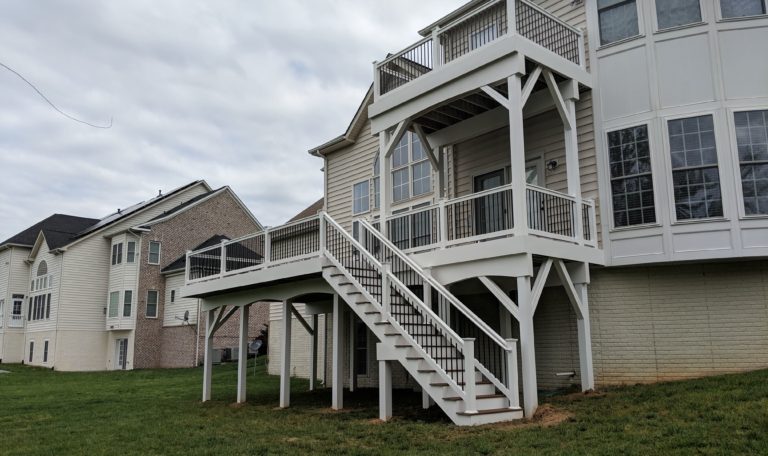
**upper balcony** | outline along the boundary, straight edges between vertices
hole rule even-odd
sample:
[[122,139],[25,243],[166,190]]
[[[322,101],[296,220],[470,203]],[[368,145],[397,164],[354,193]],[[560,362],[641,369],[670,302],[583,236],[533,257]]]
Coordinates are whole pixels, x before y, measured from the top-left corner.
[[[374,62],[374,102],[369,111],[372,122],[373,134],[388,128],[404,118],[419,115],[432,106],[472,94],[483,85],[498,86],[510,75],[512,66],[543,65],[561,78],[572,79],[584,86],[591,86],[591,78],[586,70],[583,32],[527,0],[483,0],[472,2],[421,32],[424,38],[379,62]],[[399,112],[393,117],[384,114],[429,93],[429,102],[416,104],[405,112]],[[519,60],[517,64],[510,63],[515,59]],[[451,113],[440,113],[449,117]]]

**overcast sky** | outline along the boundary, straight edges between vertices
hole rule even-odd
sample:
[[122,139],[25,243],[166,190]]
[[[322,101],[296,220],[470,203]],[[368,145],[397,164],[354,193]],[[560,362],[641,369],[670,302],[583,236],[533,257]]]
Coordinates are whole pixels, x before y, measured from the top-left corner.
[[162,0],[100,1],[0,1],[0,61],[24,75],[63,111],[96,125],[114,121],[111,129],[95,129],[70,120],[52,110],[31,88],[7,70],[0,67],[0,241],[56,212],[97,218],[197,179],[206,179],[212,187],[230,185],[263,224],[277,226],[322,196],[322,160],[308,155],[307,150],[343,133],[372,80],[371,62],[418,40],[417,31],[462,4],[465,0],[233,1]]

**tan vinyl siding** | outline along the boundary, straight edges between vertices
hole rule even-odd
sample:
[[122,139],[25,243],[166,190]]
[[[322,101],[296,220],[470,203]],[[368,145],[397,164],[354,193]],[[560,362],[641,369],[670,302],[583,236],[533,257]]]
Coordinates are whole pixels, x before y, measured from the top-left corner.
[[353,216],[352,211],[352,191],[353,185],[361,181],[373,178],[373,165],[378,148],[378,137],[371,136],[370,127],[370,122],[366,120],[366,124],[360,133],[356,143],[348,147],[328,155],[326,164],[328,177],[328,186],[326,200],[328,214],[344,227],[350,229]]
[[594,365],[598,384],[649,382],[687,378],[768,367],[768,261],[694,264],[637,268],[593,269],[589,291]]
[[[198,308],[198,300],[193,298],[181,298],[179,293],[180,289],[185,283],[185,278],[183,273],[179,273],[172,275],[166,276],[165,289],[165,302],[163,320],[163,326],[179,326],[193,324],[198,320],[197,314]],[[189,311],[189,318],[187,322],[182,321],[185,311]],[[171,291],[175,289],[175,302],[171,303]]]
[[[0,252],[0,299],[4,302],[2,310],[2,314],[0,322],[0,332],[6,325],[6,320],[9,313],[8,309],[10,300],[9,286],[10,278],[10,266],[12,250],[8,249]],[[3,353],[0,347],[0,355]]]
[[24,262],[28,259],[31,249],[14,247],[12,250],[11,263],[10,265],[9,294],[23,294],[26,296],[29,290],[29,266]]
[[[309,378],[310,374],[311,336],[297,318],[293,315],[291,331],[291,376]],[[283,303],[271,303],[269,313],[269,339],[268,352],[269,358],[268,373],[272,375],[280,375],[282,358],[282,342],[283,326],[282,313]],[[318,350],[317,367],[318,377],[322,379],[325,353],[330,357],[331,332],[327,336],[328,341],[327,352],[323,346],[326,340],[326,315],[320,315],[318,319],[319,330],[318,335]],[[304,304],[296,303],[295,307],[311,326],[312,317],[305,313]],[[330,368],[327,374],[330,375]]]
[[59,295],[58,291],[60,286],[61,272],[61,255],[54,255],[50,253],[48,245],[44,242],[38,252],[34,261],[28,271],[28,278],[26,288],[29,290],[31,281],[37,279],[37,270],[42,261],[46,262],[48,272],[53,278],[55,286],[32,293],[34,296],[51,294],[51,305],[50,318],[33,321],[26,321],[29,311],[29,306],[30,292],[26,292],[24,316],[26,324],[26,330],[28,333],[33,332],[55,330],[56,326],[56,320],[58,313]]

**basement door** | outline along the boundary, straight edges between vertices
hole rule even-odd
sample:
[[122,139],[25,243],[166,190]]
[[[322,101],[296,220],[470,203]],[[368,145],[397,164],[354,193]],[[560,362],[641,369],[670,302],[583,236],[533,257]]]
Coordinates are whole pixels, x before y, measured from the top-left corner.
[[127,366],[127,360],[128,338],[116,339],[116,352],[115,359],[116,361],[115,368],[121,370],[126,370]]

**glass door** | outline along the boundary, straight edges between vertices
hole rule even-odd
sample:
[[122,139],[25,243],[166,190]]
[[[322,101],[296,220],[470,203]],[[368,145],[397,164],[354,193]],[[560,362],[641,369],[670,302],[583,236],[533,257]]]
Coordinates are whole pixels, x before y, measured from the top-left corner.
[[127,360],[128,338],[116,339],[116,362],[115,369],[126,370],[127,366]]
[[[505,225],[505,221],[507,216],[507,209],[502,193],[495,193],[475,199],[474,209],[475,215],[475,235],[480,235],[503,230]],[[500,169],[492,172],[474,177],[473,188],[475,193],[493,189],[504,185],[504,170]]]

